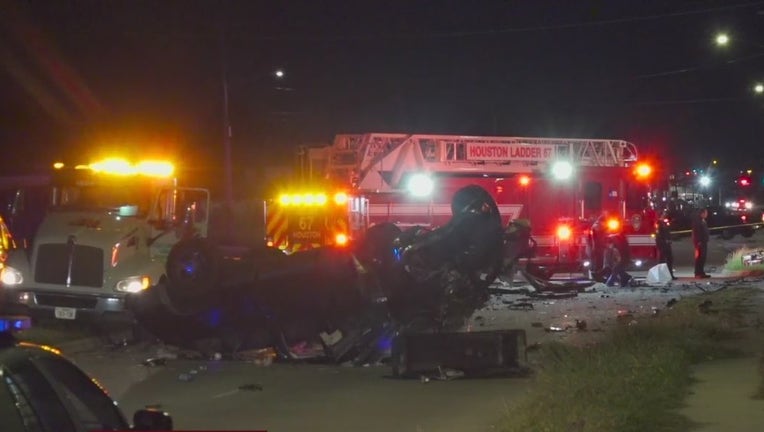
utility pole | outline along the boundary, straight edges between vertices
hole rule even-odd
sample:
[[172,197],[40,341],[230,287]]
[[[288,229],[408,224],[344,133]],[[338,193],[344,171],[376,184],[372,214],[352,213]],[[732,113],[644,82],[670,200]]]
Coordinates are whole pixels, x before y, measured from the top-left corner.
[[221,75],[223,98],[223,133],[224,155],[224,185],[226,205],[231,209],[233,204],[232,148],[231,144],[232,132],[229,115],[229,101],[228,88],[227,65],[227,59],[225,47],[225,35],[224,30],[221,30],[221,52],[222,60]]

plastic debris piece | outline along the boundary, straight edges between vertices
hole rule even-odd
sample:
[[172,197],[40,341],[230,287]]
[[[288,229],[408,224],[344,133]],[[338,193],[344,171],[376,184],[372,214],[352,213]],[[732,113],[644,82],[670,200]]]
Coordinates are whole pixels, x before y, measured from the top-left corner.
[[141,363],[145,366],[150,367],[166,366],[166,358],[150,358],[145,360]]
[[581,320],[575,319],[576,327],[579,331],[586,331],[587,329],[587,323],[585,320]]

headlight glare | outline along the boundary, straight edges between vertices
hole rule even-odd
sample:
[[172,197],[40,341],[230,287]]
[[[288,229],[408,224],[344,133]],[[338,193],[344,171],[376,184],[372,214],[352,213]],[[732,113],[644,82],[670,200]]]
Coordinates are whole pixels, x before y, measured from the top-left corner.
[[12,267],[7,266],[3,266],[0,270],[0,281],[3,285],[10,286],[15,286],[23,283],[23,276],[21,272]]
[[151,281],[149,276],[142,275],[144,276],[136,276],[127,278],[122,280],[117,283],[115,287],[116,291],[123,292],[132,293],[136,293],[146,289],[151,285]]

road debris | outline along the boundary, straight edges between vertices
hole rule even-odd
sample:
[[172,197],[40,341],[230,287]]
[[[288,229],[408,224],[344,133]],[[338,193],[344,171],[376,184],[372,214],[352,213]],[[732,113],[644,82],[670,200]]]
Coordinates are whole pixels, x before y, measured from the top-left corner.
[[166,363],[167,359],[165,358],[148,358],[141,363],[145,366],[150,367],[166,366]]
[[238,387],[238,390],[245,391],[263,391],[263,387],[261,385],[257,384],[246,384]]

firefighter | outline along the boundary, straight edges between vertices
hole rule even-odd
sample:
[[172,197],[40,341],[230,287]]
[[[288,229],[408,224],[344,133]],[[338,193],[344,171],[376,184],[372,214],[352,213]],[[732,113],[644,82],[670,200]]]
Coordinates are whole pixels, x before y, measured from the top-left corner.
[[707,253],[707,247],[709,239],[709,231],[706,220],[708,212],[706,208],[701,208],[694,219],[692,227],[692,238],[695,251],[695,266],[694,273],[696,279],[709,278],[712,277],[705,273],[704,269]]
[[678,278],[674,276],[673,269],[673,259],[671,233],[669,229],[668,218],[669,216],[667,211],[664,211],[656,222],[656,235],[655,240],[658,253],[659,263],[665,263],[667,266],[672,279],[673,281]]
[[589,237],[591,256],[590,254],[592,274],[592,279],[597,280],[601,280],[604,267],[603,262],[603,258],[607,245],[606,228],[605,223],[607,215],[603,214],[596,219],[591,228]]
[[612,287],[617,280],[622,288],[630,285],[634,278],[625,271],[627,265],[630,261],[628,246],[625,236],[621,233],[612,235],[607,238],[607,246],[603,255],[603,265],[610,270],[610,274],[606,281],[606,285]]

